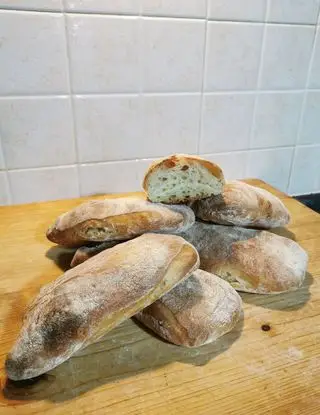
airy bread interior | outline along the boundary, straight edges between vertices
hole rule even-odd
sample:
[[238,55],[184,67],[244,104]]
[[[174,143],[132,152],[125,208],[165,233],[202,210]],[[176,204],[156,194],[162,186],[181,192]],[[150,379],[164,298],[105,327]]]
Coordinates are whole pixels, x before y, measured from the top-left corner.
[[183,165],[179,164],[169,169],[160,167],[151,172],[148,181],[148,199],[154,202],[177,203],[191,201],[196,199],[200,199],[219,194],[222,192],[223,184],[223,180],[214,176],[210,171],[199,163],[197,164]]

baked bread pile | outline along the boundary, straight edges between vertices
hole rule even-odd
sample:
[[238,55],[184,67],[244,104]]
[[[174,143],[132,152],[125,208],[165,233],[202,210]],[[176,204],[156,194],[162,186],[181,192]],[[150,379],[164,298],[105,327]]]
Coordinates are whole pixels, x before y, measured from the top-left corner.
[[143,184],[147,200],[139,198],[120,198],[89,201],[60,216],[47,232],[48,239],[55,243],[76,249],[70,269],[55,281],[43,287],[27,311],[20,334],[6,360],[6,370],[10,379],[17,380],[31,378],[46,372],[65,361],[79,350],[96,341],[123,321],[133,316],[164,339],[177,345],[189,347],[200,346],[214,341],[234,328],[242,312],[241,298],[237,291],[265,294],[274,294],[298,289],[303,283],[308,261],[306,252],[295,242],[267,230],[287,225],[290,219],[289,211],[280,200],[268,192],[239,181],[226,183],[221,169],[215,164],[194,156],[174,155],[154,163],[146,173]]

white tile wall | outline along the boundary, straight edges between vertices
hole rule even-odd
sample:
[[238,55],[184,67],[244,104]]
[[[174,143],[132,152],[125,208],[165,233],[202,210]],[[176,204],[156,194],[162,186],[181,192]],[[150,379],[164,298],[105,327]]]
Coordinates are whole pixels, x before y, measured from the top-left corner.
[[[320,129],[319,131],[320,123],[320,91],[309,91],[306,96],[306,104],[304,110],[302,121],[302,126],[299,143],[304,144],[320,144]],[[318,167],[320,171],[320,159]]]
[[72,90],[76,93],[95,93],[130,92],[139,91],[140,75],[139,44],[139,20],[135,17],[103,16],[98,15],[72,14],[67,16],[67,28],[69,44]]
[[269,183],[277,188],[281,190],[287,189],[289,179],[291,162],[293,154],[293,148],[285,148],[283,149],[257,150],[249,153],[247,168],[247,176],[252,177],[258,177]]
[[142,41],[141,45],[142,65],[142,90],[150,92],[179,92],[190,91],[200,92],[202,84],[203,62],[205,38],[205,20],[149,18],[142,19]]
[[65,37],[64,20],[61,14],[12,11],[2,10],[0,14],[0,30],[1,48],[0,65],[1,69],[0,84],[0,95],[31,94],[56,94],[68,92],[67,58]]
[[319,16],[320,0],[178,0],[174,2],[167,0],[27,0],[0,0],[0,204],[19,203],[73,197],[83,194],[139,190],[144,171],[154,159],[173,152],[198,153],[222,165],[227,178],[260,177],[284,191],[303,193],[320,191],[320,47]]
[[262,59],[262,74],[261,85],[263,89],[303,89],[306,83],[307,73],[311,56],[312,47],[315,34],[315,27],[310,26],[294,25],[273,25],[267,25],[266,34],[265,47]]
[[0,171],[0,205],[5,205],[9,203],[10,202],[9,189],[7,181],[6,173]]
[[[320,88],[320,28],[318,25],[315,43],[313,61],[312,59],[311,74],[309,84],[310,89],[311,88]],[[320,14],[319,17],[320,19]]]
[[267,0],[208,0],[208,15],[210,19],[224,20],[241,21],[264,21]]
[[249,148],[250,136],[253,115],[254,101],[254,95],[246,93],[242,94],[228,94],[204,94],[202,129],[200,144],[200,153],[209,153],[238,150]]
[[62,11],[62,0],[5,0],[0,0],[0,8],[9,9],[19,10],[52,11]]
[[294,145],[296,141],[298,132],[301,109],[303,98],[303,92],[283,92],[271,93],[260,93],[257,98],[257,102],[253,135],[254,139],[252,143],[252,148],[259,148],[274,147]]
[[9,171],[9,181],[12,193],[13,203],[24,203],[54,199],[70,198],[79,196],[77,170],[75,166],[70,166],[66,167],[46,168]]
[[176,1],[168,0],[141,0],[142,8],[142,12],[144,15],[155,16],[168,16],[170,17],[174,16],[183,17],[199,17],[206,18],[206,0],[174,0]]
[[113,14],[111,13],[120,14],[139,14],[140,7],[139,4],[139,0],[75,0],[65,0],[65,5],[66,11],[74,12],[97,13],[102,13]]
[[9,169],[72,164],[76,162],[72,116],[71,106],[69,97],[45,97],[29,98],[31,97],[19,98],[0,98],[0,111],[2,122],[2,144],[7,166]]
[[319,10],[320,0],[270,0],[269,19],[267,20],[274,22],[292,23],[311,24],[315,24],[317,21],[318,12]]
[[205,77],[205,91],[226,90],[238,90],[255,89],[257,81],[263,30],[263,24],[220,22],[209,22],[208,26]]
[[320,145],[314,146],[298,147],[296,148],[289,188],[290,193],[293,194],[309,193],[319,191],[320,179]]

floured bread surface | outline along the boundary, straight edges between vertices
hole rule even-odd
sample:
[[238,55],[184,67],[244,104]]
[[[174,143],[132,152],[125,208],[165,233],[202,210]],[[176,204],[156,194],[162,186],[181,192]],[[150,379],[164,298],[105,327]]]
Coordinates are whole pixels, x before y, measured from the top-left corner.
[[187,206],[168,206],[161,204],[156,204],[137,198],[115,198],[117,199],[94,200],[81,204],[74,209],[63,214],[56,221],[47,231],[47,238],[51,241],[69,247],[75,247],[83,245],[89,242],[100,242],[118,240],[126,240],[147,232],[157,232],[178,233],[185,230],[193,224],[195,219],[192,209]]
[[213,273],[227,280],[236,290],[261,294],[278,293],[297,289],[302,285],[306,272],[308,260],[307,253],[295,242],[267,231],[217,225],[196,222],[189,230],[182,234],[184,238],[195,246],[199,253],[201,263],[199,268]]
[[147,194],[149,200],[154,202],[173,203],[185,203],[190,201],[202,199],[214,195],[221,194],[224,183],[224,179],[222,171],[219,166],[208,161],[195,156],[183,155],[174,155],[156,162],[151,165],[144,178],[143,187]]
[[37,376],[59,365],[80,349],[93,342],[123,321],[158,299],[198,268],[199,258],[195,248],[179,236],[169,235],[148,234],[108,249],[65,273],[59,278],[41,289],[39,294],[30,306],[25,318],[20,334],[6,360],[6,369],[9,379],[20,380]]
[[205,221],[214,222],[219,224],[230,225],[256,227],[265,229],[287,225],[290,220],[290,213],[280,199],[263,189],[238,181],[232,181],[225,184],[222,195],[215,196],[195,202],[192,207],[197,217]]
[[213,274],[201,270],[197,270],[188,278],[158,300],[137,314],[136,318],[163,338],[175,344],[190,347],[200,346],[216,340],[220,337],[233,329],[240,317],[242,308],[242,302],[240,297],[230,284]]

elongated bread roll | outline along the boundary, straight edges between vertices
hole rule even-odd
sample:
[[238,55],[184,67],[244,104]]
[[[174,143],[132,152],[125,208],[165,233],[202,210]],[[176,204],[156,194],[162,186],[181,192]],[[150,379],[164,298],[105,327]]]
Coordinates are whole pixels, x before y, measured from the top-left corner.
[[83,246],[78,248],[75,253],[70,264],[70,267],[73,268],[78,265],[84,262],[90,258],[105,250],[115,246],[122,242],[120,241],[107,241],[109,242],[104,242],[97,244],[99,245],[91,246]]
[[267,294],[295,290],[302,285],[307,267],[308,259],[307,253],[295,242],[267,231],[263,231],[196,222],[189,230],[181,235],[196,247],[200,257],[200,268],[216,274],[229,282],[236,290],[254,293]]
[[156,300],[171,289],[198,268],[199,262],[198,254],[194,247],[178,236],[170,235],[147,234],[104,251],[82,264],[68,271],[58,279],[44,287],[31,305],[25,317],[23,326],[18,338],[6,360],[6,370],[9,378],[19,380],[37,376],[44,373],[65,361],[77,351],[95,341],[119,324]]
[[200,270],[196,270],[193,274],[180,284],[149,306],[135,315],[136,318],[153,331],[165,339],[175,344],[190,347],[200,346],[216,340],[220,337],[233,329],[240,317],[242,308],[242,302],[240,297],[230,284],[213,274]]
[[231,181],[225,185],[222,194],[195,202],[192,207],[197,217],[205,221],[214,222],[218,224],[242,226],[247,226],[267,229],[275,227],[284,226],[290,222],[290,213],[281,200],[266,190],[238,181]]
[[94,200],[82,204],[72,210],[61,215],[51,227],[47,230],[47,238],[51,241],[69,247],[75,247],[83,245],[89,242],[101,242],[113,240],[126,240],[147,232],[155,232],[178,233],[185,230],[193,224],[195,219],[192,209],[187,206],[167,206],[159,204],[154,204],[144,200],[135,198],[118,198],[116,199]]
[[180,154],[167,157],[152,164],[149,168],[144,177],[143,186],[149,200],[154,202],[175,203],[184,203],[195,200],[202,199],[214,195],[221,194],[224,183],[224,177],[222,171],[219,166],[209,161],[199,158],[201,157]]

